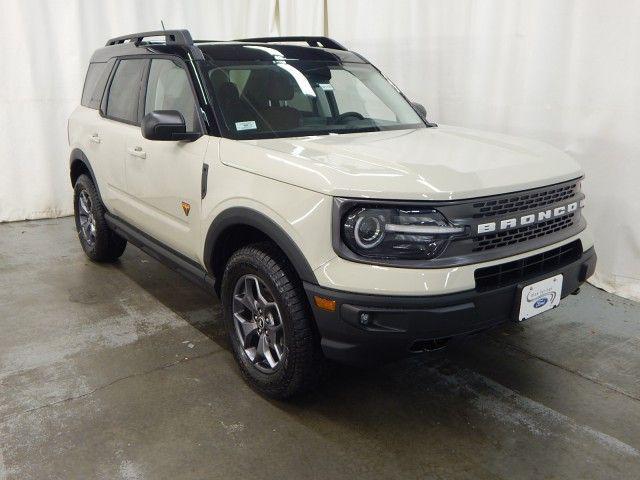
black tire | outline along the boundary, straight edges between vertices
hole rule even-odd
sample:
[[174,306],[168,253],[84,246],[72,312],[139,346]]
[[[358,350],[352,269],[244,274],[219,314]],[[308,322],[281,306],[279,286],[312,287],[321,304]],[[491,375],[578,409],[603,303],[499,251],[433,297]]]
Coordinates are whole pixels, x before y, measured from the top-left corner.
[[[241,248],[232,255],[226,265],[222,280],[221,297],[224,316],[233,353],[239,365],[242,375],[252,388],[270,398],[283,399],[303,394],[314,389],[322,378],[325,367],[318,334],[300,280],[283,252],[270,243],[259,243]],[[240,281],[248,276],[257,277],[267,288],[270,296],[277,304],[284,333],[284,353],[281,359],[271,372],[266,373],[258,368],[249,357],[236,331],[233,306],[236,289]]]
[[[128,242],[109,228],[104,216],[106,210],[91,178],[83,173],[76,181],[74,189],[74,210],[76,227],[81,245],[87,256],[92,260],[98,262],[112,262],[117,260],[123,253]],[[83,228],[83,224],[87,219],[86,211],[81,204],[82,197],[91,215],[89,219],[93,224],[94,229],[90,235]]]

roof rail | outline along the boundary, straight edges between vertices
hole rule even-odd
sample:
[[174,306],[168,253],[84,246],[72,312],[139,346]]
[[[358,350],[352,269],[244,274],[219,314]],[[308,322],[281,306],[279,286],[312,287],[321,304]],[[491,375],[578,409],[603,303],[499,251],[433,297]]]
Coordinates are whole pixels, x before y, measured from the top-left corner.
[[346,51],[348,49],[336,41],[330,38],[322,36],[283,36],[279,37],[263,37],[239,39],[233,41],[242,42],[270,43],[285,42],[306,42],[309,46],[327,48]]
[[130,34],[110,39],[106,44],[106,46],[111,46],[124,43],[128,40],[138,46],[146,37],[165,37],[166,44],[183,45],[188,46],[193,45],[193,40],[189,31],[185,29],[180,30],[168,30],[144,32]]

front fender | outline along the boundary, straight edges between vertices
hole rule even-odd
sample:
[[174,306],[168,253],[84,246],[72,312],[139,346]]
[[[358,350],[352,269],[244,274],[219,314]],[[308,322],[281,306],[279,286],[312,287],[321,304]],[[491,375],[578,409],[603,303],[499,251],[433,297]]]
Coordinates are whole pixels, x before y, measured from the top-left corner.
[[288,258],[301,279],[307,282],[316,283],[316,278],[312,268],[302,252],[295,242],[277,223],[258,211],[244,207],[231,207],[218,214],[209,228],[206,236],[204,248],[204,257],[207,269],[211,270],[216,243],[222,234],[228,229],[235,226],[247,226],[257,229],[275,242]]

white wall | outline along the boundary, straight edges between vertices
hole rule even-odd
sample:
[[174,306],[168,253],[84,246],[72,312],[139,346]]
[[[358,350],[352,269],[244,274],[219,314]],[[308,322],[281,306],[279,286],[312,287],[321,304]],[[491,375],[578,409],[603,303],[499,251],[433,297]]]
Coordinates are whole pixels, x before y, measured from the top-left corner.
[[0,60],[4,70],[0,97],[0,221],[68,215],[72,209],[67,167],[66,118],[79,101],[86,65],[92,51],[114,35],[159,28],[161,19],[171,28],[189,27],[195,38],[227,38],[275,34],[327,34],[375,62],[409,97],[424,104],[435,122],[499,131],[543,140],[573,155],[586,171],[587,216],[593,229],[600,258],[595,283],[625,296],[640,299],[640,197],[637,184],[640,180],[640,135],[636,134],[640,120],[640,1],[555,0],[392,0],[107,0],[0,0]]

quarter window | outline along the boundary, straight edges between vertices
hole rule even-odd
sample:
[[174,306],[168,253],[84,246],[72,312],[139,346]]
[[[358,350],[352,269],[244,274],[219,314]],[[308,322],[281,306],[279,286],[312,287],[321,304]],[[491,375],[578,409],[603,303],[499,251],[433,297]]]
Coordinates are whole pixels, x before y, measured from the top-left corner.
[[193,131],[198,124],[196,104],[187,73],[183,68],[171,60],[167,59],[154,59],[151,63],[145,101],[145,115],[155,110],[174,110],[180,112],[184,117],[187,131]]
[[[101,78],[105,76],[105,68],[108,63],[91,63],[88,68],[86,76],[82,95],[81,104],[86,107],[98,109],[105,83],[101,81]],[[98,83],[102,83],[101,88],[99,87]]]
[[136,124],[138,123],[138,102],[143,70],[147,61],[142,59],[126,59],[120,61],[118,65],[111,84],[107,101],[106,114],[108,117]]

